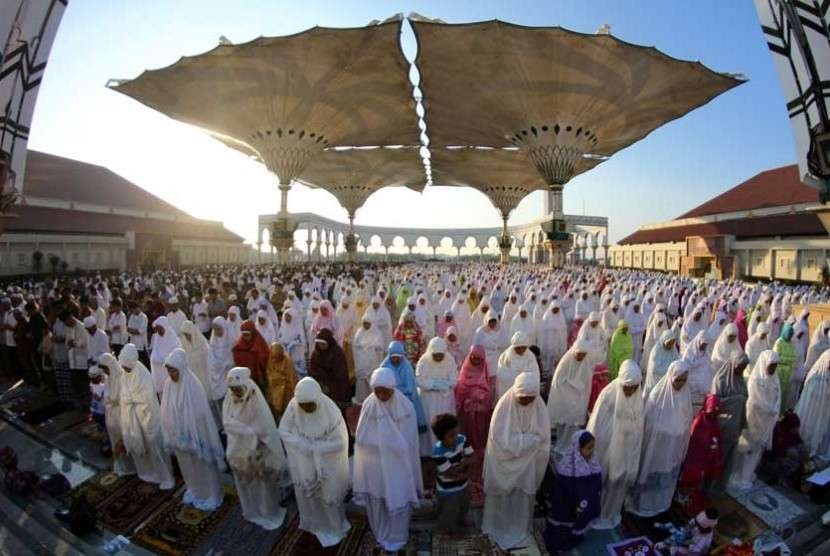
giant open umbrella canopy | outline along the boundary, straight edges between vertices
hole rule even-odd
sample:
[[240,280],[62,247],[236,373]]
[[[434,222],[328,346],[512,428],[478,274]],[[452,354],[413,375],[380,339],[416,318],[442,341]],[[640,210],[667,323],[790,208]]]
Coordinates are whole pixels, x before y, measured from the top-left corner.
[[[524,197],[533,191],[547,189],[547,184],[540,174],[528,163],[524,154],[515,149],[489,148],[432,148],[431,153],[431,162],[433,181],[435,185],[472,187],[484,193],[499,212],[505,224],[510,214]],[[575,174],[585,172],[603,161],[598,158],[583,158],[578,161]]]
[[356,212],[372,194],[386,186],[403,186],[421,192],[426,182],[422,158],[417,148],[404,148],[373,148],[334,150],[327,150],[315,157],[300,175],[298,181],[312,187],[322,188],[333,194],[348,213],[350,222],[353,221]]
[[420,132],[408,75],[409,67],[400,49],[401,20],[397,18],[377,25],[341,29],[317,27],[290,36],[262,37],[243,44],[222,44],[203,54],[182,58],[168,67],[146,71],[133,80],[119,82],[111,87],[172,118],[198,127],[235,149],[262,160],[285,187],[301,173],[311,159],[330,146],[419,145]]
[[528,157],[549,186],[561,186],[577,173],[583,154],[609,156],[635,142],[662,125],[683,115],[743,82],[740,77],[712,71],[698,62],[679,61],[651,47],[636,46],[606,34],[587,35],[556,27],[525,27],[495,20],[463,24],[449,24],[427,21],[413,15],[410,19],[418,41],[418,54],[415,62],[421,74],[420,88],[424,95],[425,119],[431,146],[517,146]]

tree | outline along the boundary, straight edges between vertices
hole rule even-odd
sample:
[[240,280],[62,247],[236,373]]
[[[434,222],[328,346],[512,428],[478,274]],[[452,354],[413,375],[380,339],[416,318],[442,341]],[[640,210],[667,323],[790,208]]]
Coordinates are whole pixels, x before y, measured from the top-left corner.
[[42,269],[44,255],[41,251],[37,250],[32,253],[32,264],[33,270],[36,274],[40,274]]
[[60,259],[58,255],[50,253],[47,258],[51,268],[52,274],[56,274],[57,272],[60,261]]
[[60,261],[59,265],[62,273],[66,273],[69,265],[64,259],[64,261]]

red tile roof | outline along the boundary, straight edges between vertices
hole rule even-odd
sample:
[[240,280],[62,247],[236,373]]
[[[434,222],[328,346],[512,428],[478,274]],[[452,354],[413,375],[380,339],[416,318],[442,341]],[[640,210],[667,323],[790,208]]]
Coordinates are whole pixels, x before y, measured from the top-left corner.
[[827,236],[827,232],[816,215],[812,213],[798,213],[792,214],[777,215],[729,220],[707,223],[651,229],[640,229],[617,243],[622,245],[682,241],[688,236],[725,235],[732,235],[740,239],[758,238],[776,236]]
[[758,209],[762,208],[803,203],[818,202],[819,196],[818,190],[807,186],[800,181],[796,164],[768,170],[760,173],[678,217],[677,219],[690,218],[724,213]]
[[74,210],[20,205],[12,208],[9,212],[17,217],[6,220],[5,232],[10,233],[36,232],[43,233],[67,233],[109,235],[122,235],[129,230],[138,233],[150,233],[166,235],[182,239],[199,239],[242,242],[243,238],[225,229],[221,224],[198,220],[172,221],[126,216],[114,214],[85,212]]
[[104,167],[29,149],[27,155],[23,189],[23,195],[123,208],[128,208],[144,211],[160,212],[182,216],[186,213]]
[[243,238],[227,230],[219,223],[196,219],[104,167],[37,151],[27,152],[23,196],[36,197],[166,214],[181,220],[175,221],[25,205],[16,205],[9,211],[18,217],[9,219],[5,228],[7,232],[25,232],[123,235],[127,231],[161,234],[183,239],[203,239],[242,242]]

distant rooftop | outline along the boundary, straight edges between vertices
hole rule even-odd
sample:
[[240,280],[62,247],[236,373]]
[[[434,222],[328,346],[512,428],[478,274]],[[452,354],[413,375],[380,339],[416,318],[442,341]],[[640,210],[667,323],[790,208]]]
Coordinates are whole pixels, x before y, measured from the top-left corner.
[[[656,227],[643,227],[617,243],[624,245],[684,241],[687,236],[710,235],[731,235],[743,239],[777,236],[823,236],[827,233],[815,213],[797,212],[790,214],[770,214],[751,217],[727,217],[711,221]],[[675,221],[750,211],[768,208],[819,202],[819,191],[805,185],[799,179],[796,165],[790,165],[764,171],[676,218]]]
[[799,178],[797,165],[790,165],[764,171],[760,173],[687,212],[681,215],[676,219],[693,218],[718,214],[805,203],[818,202],[819,198],[818,190],[803,184]]
[[[169,236],[176,238],[242,242],[243,238],[224,228],[221,222],[197,219],[104,167],[51,154],[30,150],[27,155],[23,192],[23,202],[10,210],[17,217],[9,219],[5,228],[6,232],[64,234],[103,234],[122,235],[128,231]],[[73,207],[66,203],[94,205],[99,209]],[[32,200],[31,205],[24,202],[28,198]]]
[[183,217],[189,215],[172,205],[155,196],[105,167],[38,151],[29,150],[27,155],[23,191],[24,198],[28,196],[99,205],[154,212],[160,212]]

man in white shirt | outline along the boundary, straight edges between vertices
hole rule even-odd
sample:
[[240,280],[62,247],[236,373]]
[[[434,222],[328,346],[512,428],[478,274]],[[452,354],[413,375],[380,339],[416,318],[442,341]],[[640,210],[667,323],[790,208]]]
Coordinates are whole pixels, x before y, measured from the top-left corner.
[[98,359],[101,354],[110,352],[109,339],[105,332],[97,326],[96,318],[93,316],[89,316],[84,319],[83,324],[89,337],[88,346],[88,365],[93,365],[97,364]]
[[107,331],[109,334],[109,344],[116,357],[120,354],[120,351],[124,344],[128,343],[127,318],[123,310],[121,299],[114,299],[110,306],[110,313],[107,324]]
[[169,300],[170,309],[167,315],[168,320],[177,337],[181,332],[181,327],[187,318],[185,314],[180,308],[179,299],[177,296],[172,296]]
[[137,302],[133,301],[129,304],[130,314],[127,323],[128,342],[134,345],[139,355],[139,359],[146,367],[150,366],[148,353],[147,355],[148,340],[147,336],[148,332],[148,318],[142,310]]

